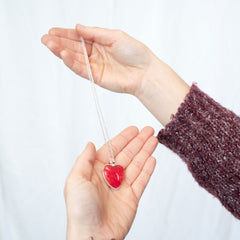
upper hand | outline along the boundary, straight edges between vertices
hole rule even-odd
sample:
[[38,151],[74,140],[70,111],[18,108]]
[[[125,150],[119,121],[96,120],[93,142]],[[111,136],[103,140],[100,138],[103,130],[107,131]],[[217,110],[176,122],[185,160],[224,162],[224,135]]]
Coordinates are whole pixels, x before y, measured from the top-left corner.
[[87,70],[82,47],[80,36],[84,38],[95,83],[102,87],[106,88],[112,91],[129,93],[137,96],[139,91],[141,91],[142,83],[149,73],[149,68],[156,57],[145,45],[120,30],[113,30],[96,27],[88,27],[78,24],[75,29],[51,28],[48,33],[42,37],[42,41],[56,56],[60,57],[69,68],[81,77],[88,78]]
[[113,148],[116,164],[122,165],[125,171],[124,178],[121,187],[117,190],[111,190],[105,182],[103,176],[103,169],[105,164],[109,162],[106,146],[101,147],[97,152],[93,143],[89,143],[81,155],[77,159],[67,180],[65,186],[65,197],[67,209],[68,225],[68,240],[81,239],[88,239],[88,237],[93,236],[93,239],[102,240],[108,240],[113,239],[120,240],[124,239],[130,228],[134,219],[141,196],[153,172],[156,162],[155,158],[151,156],[158,143],[157,138],[153,136],[154,130],[150,127],[144,127],[140,133],[136,127],[129,127],[111,140]]

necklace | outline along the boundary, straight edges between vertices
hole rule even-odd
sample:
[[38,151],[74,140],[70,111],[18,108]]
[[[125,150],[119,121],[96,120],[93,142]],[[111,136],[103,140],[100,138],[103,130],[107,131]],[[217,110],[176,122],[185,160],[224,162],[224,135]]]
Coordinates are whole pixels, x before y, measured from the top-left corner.
[[91,82],[91,87],[97,112],[103,135],[108,154],[109,162],[109,164],[105,164],[103,170],[103,175],[104,179],[108,186],[112,189],[118,189],[120,186],[123,180],[124,176],[124,170],[122,166],[117,164],[116,163],[114,157],[113,150],[110,139],[109,138],[106,126],[100,106],[96,91],[94,79],[93,78],[91,69],[86,48],[85,43],[83,37],[81,37],[82,44],[83,48],[83,52],[84,54],[87,67],[88,75],[89,79]]

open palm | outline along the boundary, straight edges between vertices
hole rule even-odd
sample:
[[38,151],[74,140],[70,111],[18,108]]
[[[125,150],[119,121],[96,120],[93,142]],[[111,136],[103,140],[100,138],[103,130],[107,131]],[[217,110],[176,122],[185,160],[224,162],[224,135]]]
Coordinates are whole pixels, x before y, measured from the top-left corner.
[[65,189],[65,196],[67,209],[68,221],[70,225],[77,225],[81,230],[82,236],[93,236],[93,239],[105,240],[110,239],[122,240],[128,232],[131,226],[135,216],[140,198],[153,172],[156,162],[155,158],[151,156],[158,143],[157,138],[153,136],[154,130],[150,127],[144,127],[140,133],[136,127],[131,126],[123,131],[111,140],[113,147],[116,164],[120,164],[124,167],[125,173],[124,179],[121,186],[118,190],[113,190],[108,187],[103,178],[103,169],[105,164],[109,163],[107,150],[105,145],[96,152],[95,147],[92,143],[89,143],[83,153],[78,157],[74,166],[66,182]]
[[69,68],[77,74],[85,78],[88,78],[86,66],[80,36],[84,38],[86,42],[86,46],[93,75],[95,82],[100,86],[116,92],[124,92],[136,95],[139,90],[140,92],[141,83],[148,72],[151,62],[154,58],[154,54],[143,44],[120,30],[113,30],[95,27],[87,27],[78,24],[75,29],[53,28],[48,31],[50,32],[42,37],[42,41],[56,56],[60,57]]

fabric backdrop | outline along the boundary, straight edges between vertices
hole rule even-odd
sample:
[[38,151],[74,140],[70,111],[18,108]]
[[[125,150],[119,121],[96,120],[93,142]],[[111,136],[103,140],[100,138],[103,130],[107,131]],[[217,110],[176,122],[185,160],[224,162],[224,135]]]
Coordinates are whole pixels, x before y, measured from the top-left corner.
[[[146,1],[82,0],[0,0],[0,240],[42,240],[65,239],[66,221],[63,191],[65,180],[76,158],[82,151],[88,141],[93,141],[98,149],[104,143],[94,104],[89,82],[75,75],[40,42],[40,37],[52,27],[74,27],[76,23],[93,26],[121,29],[149,46],[157,56],[170,65],[190,86],[192,82],[197,82],[199,87],[220,103],[239,114],[240,107],[240,44],[240,2],[232,0],[150,0]],[[240,222],[224,209],[218,200],[197,185],[181,159],[164,146],[159,144],[154,154],[157,159],[157,165],[152,178],[140,202],[138,212],[133,225],[126,239],[181,240],[235,240],[240,238]],[[162,126],[139,101],[130,95],[113,93],[98,87],[97,89],[111,138],[128,126],[135,125],[139,128],[149,125],[153,127],[156,135]]]

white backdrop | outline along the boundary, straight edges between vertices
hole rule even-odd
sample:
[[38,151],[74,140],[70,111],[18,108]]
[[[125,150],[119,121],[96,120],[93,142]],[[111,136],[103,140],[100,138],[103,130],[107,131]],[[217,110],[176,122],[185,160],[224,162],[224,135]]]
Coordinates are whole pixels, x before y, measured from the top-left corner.
[[[0,0],[0,240],[42,240],[65,239],[66,222],[63,189],[65,180],[76,158],[81,152],[88,141],[93,141],[98,149],[104,143],[92,98],[89,82],[75,75],[40,42],[41,36],[54,26],[61,27],[74,27],[77,22],[86,25],[121,29],[148,45],[162,60],[166,62],[190,85],[194,80],[201,89],[225,106],[240,114],[240,86],[240,27],[240,2],[232,0],[150,0],[146,1],[82,0]],[[220,202],[198,186],[180,158],[160,143],[154,155],[157,159],[157,167],[146,191],[141,200],[134,224],[126,239],[181,240],[235,240],[240,238],[240,223],[221,206]],[[140,128],[150,124],[155,130],[155,136],[162,127],[152,115],[133,97],[126,94],[112,93],[103,89],[97,89],[111,138],[128,126],[135,125]]]

